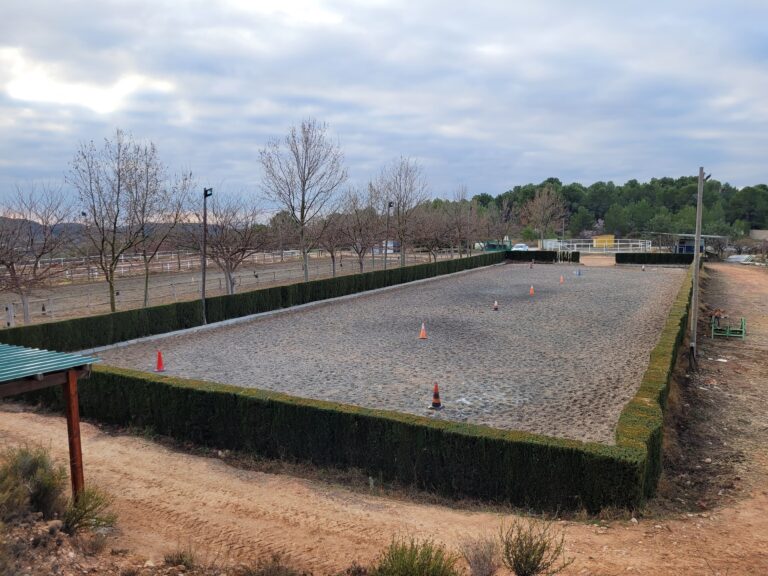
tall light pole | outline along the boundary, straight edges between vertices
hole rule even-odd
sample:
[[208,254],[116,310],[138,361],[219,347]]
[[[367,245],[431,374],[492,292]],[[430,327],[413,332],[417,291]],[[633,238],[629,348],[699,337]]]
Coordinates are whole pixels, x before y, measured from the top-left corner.
[[711,175],[704,176],[704,168],[700,166],[698,178],[696,221],[695,236],[693,280],[690,319],[690,357],[689,361],[694,367],[697,357],[697,330],[699,297],[699,277],[700,255],[701,237],[703,196],[704,182],[709,179]]
[[394,201],[388,201],[387,206],[386,231],[385,241],[384,264],[384,270],[388,269],[387,268],[388,240],[389,230],[390,214],[390,210],[394,205]]
[[213,188],[204,188],[203,193],[203,202],[204,206],[203,213],[202,253],[202,263],[201,267],[202,273],[201,295],[202,305],[202,316],[203,324],[207,324],[206,311],[206,276],[207,254],[207,198],[213,194]]

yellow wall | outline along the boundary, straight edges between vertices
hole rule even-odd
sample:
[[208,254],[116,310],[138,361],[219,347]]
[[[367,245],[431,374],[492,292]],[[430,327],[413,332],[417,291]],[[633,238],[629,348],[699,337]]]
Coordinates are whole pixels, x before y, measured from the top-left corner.
[[593,237],[593,247],[600,248],[612,248],[615,240],[615,236],[611,234],[606,234]]

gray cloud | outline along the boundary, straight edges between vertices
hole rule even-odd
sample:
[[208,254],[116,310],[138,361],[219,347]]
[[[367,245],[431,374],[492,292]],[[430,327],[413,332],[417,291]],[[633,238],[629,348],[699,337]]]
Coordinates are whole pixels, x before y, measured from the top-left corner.
[[60,179],[79,141],[106,137],[118,126],[157,143],[167,164],[191,168],[201,180],[254,189],[259,181],[258,149],[309,114],[328,122],[345,149],[353,180],[361,184],[389,160],[403,153],[422,161],[436,195],[448,196],[457,184],[466,184],[471,192],[496,194],[516,184],[557,176],[565,181],[625,180],[694,173],[700,164],[736,185],[767,181],[763,155],[768,143],[768,73],[763,64],[768,53],[768,37],[763,26],[768,10],[761,2],[622,2],[456,3],[265,1],[229,0],[216,3],[137,2],[59,3],[6,1],[0,36],[0,193],[22,179]]

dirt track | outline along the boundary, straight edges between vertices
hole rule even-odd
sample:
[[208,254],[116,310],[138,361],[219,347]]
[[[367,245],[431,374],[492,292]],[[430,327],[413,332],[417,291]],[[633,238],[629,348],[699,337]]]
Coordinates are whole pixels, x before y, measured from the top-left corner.
[[[211,557],[227,555],[234,559],[252,558],[277,550],[286,551],[297,565],[323,573],[348,566],[353,560],[368,562],[398,533],[438,539],[453,547],[461,536],[498,528],[500,515],[404,501],[288,476],[235,469],[216,459],[176,452],[138,437],[110,435],[91,425],[83,425],[86,478],[115,494],[122,534],[111,547],[125,547],[159,560],[164,552],[190,543]],[[708,379],[715,379],[722,395],[715,404],[728,409],[722,416],[722,439],[744,456],[739,462],[724,463],[721,472],[731,471],[736,484],[729,490],[714,488],[713,500],[666,512],[664,516],[641,518],[638,524],[620,519],[599,526],[573,521],[566,522],[568,551],[576,560],[565,574],[739,575],[768,573],[768,466],[766,445],[768,392],[768,275],[766,271],[732,266],[712,266],[706,302],[749,318],[748,341],[700,340],[701,357],[724,358],[730,362],[703,361],[701,372],[690,385],[716,390]],[[67,459],[65,424],[61,417],[17,412],[11,407],[0,413],[0,444],[11,445],[34,441],[48,445],[61,462]],[[710,474],[706,464],[690,465],[692,480],[706,484]],[[676,491],[672,486],[664,497],[673,501]],[[719,452],[713,447],[712,464],[718,464]]]

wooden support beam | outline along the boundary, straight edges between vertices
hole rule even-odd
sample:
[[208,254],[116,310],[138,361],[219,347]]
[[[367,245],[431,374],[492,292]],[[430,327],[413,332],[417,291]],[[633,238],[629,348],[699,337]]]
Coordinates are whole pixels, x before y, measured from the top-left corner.
[[10,396],[66,383],[66,372],[57,372],[44,375],[41,379],[32,377],[21,380],[17,380],[9,382],[0,383],[0,398]]
[[77,384],[78,370],[72,369],[67,371],[67,377],[63,387],[68,432],[70,463],[71,482],[72,486],[73,498],[75,501],[81,495],[84,489],[84,479],[81,447],[79,413]]

